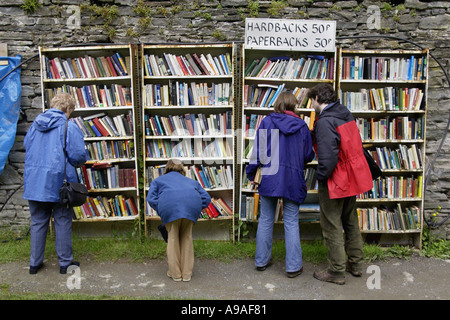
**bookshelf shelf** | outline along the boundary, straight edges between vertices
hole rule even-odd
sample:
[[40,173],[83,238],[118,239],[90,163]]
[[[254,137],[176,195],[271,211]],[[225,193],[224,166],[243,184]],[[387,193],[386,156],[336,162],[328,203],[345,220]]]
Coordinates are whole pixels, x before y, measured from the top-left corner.
[[[223,43],[225,44],[177,45],[141,45],[141,77],[142,117],[144,161],[144,199],[153,179],[163,174],[165,163],[170,159],[175,158],[181,160],[187,169],[187,176],[200,182],[213,199],[216,210],[221,199],[229,209],[225,212],[218,210],[220,215],[207,216],[211,211],[204,210],[203,217],[199,221],[217,221],[221,220],[232,221],[234,230],[235,163],[234,156],[235,152],[234,121],[235,116],[234,79],[236,70],[235,65],[235,43]],[[145,211],[145,221],[152,222],[161,220],[148,205]],[[146,234],[148,228],[145,222]]]
[[411,243],[420,248],[423,226],[424,192],[422,186],[424,178],[424,167],[426,136],[426,122],[429,50],[351,50],[338,48],[337,92],[340,99],[352,112],[359,126],[363,143],[380,166],[383,173],[381,177],[374,181],[374,188],[357,199],[358,213],[362,234],[377,234],[410,235]]
[[[76,107],[70,119],[76,123],[85,136],[85,143],[91,159],[77,170],[79,180],[88,186],[89,194],[88,202],[81,207],[74,208],[74,222],[97,222],[135,220],[139,218],[139,197],[137,167],[137,140],[135,126],[138,106],[136,100],[135,72],[137,53],[137,47],[133,45],[108,45],[104,46],[88,46],[53,48],[39,47],[41,74],[42,102],[43,111],[49,108],[51,98],[58,92],[69,92],[76,100]],[[126,171],[127,184],[124,184]]]

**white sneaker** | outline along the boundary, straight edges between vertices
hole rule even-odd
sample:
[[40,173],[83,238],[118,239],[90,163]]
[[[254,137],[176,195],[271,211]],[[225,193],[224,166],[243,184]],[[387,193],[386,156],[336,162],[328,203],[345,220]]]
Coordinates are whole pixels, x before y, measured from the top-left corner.
[[177,282],[182,281],[182,278],[175,278],[170,275],[169,272],[167,272],[167,276],[171,278],[175,281]]

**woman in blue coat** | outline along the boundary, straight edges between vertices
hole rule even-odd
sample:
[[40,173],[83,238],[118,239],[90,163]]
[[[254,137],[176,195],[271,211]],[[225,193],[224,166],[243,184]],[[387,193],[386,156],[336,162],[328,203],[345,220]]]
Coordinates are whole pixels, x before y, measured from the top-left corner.
[[168,260],[168,271],[167,275],[176,281],[190,281],[194,264],[194,253],[192,235],[193,226],[199,218],[202,209],[207,207],[211,201],[211,197],[202,187],[198,182],[185,176],[185,171],[182,163],[175,160],[169,160],[166,166],[164,174],[151,182],[150,188],[147,197],[147,202],[159,215],[168,232],[167,254]]
[[270,264],[272,245],[274,219],[278,198],[283,198],[283,215],[285,234],[286,258],[286,270],[288,278],[298,276],[303,271],[298,217],[299,207],[306,197],[307,191],[304,175],[304,165],[314,158],[311,135],[306,123],[294,113],[297,100],[291,92],[283,92],[276,101],[273,112],[263,119],[257,131],[252,154],[246,172],[249,180],[253,182],[258,167],[261,167],[262,178],[258,190],[261,197],[261,212],[257,230],[256,243],[255,265],[258,271],[263,271]]
[[60,267],[60,273],[66,273],[69,265],[80,265],[73,261],[73,255],[71,238],[72,216],[72,208],[59,204],[59,190],[63,183],[64,175],[64,167],[66,167],[67,180],[71,182],[77,182],[75,167],[86,162],[88,155],[85,149],[83,134],[75,123],[71,121],[68,122],[66,143],[67,157],[66,159],[63,150],[64,146],[65,124],[75,107],[75,100],[68,93],[59,93],[51,101],[50,109],[37,116],[27,133],[24,140],[25,154],[24,181],[24,191],[23,198],[28,200],[31,217],[31,243],[30,274],[35,274],[43,265],[46,237],[50,218],[53,213],[55,229],[55,245]]

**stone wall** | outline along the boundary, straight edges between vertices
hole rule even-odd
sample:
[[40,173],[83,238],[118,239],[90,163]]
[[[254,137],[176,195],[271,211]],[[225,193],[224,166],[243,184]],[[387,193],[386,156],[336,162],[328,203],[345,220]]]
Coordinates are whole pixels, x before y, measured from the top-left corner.
[[[94,1],[72,0],[35,0],[36,7],[24,5],[25,1],[0,0],[0,42],[8,44],[9,56],[21,55],[24,61],[38,53],[38,46],[54,46],[83,45],[89,43],[193,43],[231,41],[243,42],[245,17],[304,19],[328,19],[337,21],[337,44],[355,49],[418,49],[413,45],[395,38],[407,39],[431,50],[432,54],[441,62],[448,74],[450,63],[450,1],[425,1],[413,0],[385,2],[364,0],[352,1],[275,0],[271,1],[218,0],[170,1],[98,0]],[[22,86],[21,113],[17,128],[16,140],[0,178],[0,228],[17,231],[27,230],[29,226],[29,214],[27,204],[22,198],[22,189],[24,158],[23,138],[35,117],[41,112],[41,91],[38,59],[34,59],[22,66],[21,76]],[[443,72],[435,61],[430,61],[427,130],[427,164],[433,160],[444,135],[450,111],[450,94],[449,85]],[[426,217],[430,216],[440,206],[440,214],[435,218],[438,222],[450,214],[450,136],[447,136],[432,168],[425,198]],[[439,228],[446,237],[450,239],[450,223]],[[387,36],[361,39],[351,38],[359,35]]]

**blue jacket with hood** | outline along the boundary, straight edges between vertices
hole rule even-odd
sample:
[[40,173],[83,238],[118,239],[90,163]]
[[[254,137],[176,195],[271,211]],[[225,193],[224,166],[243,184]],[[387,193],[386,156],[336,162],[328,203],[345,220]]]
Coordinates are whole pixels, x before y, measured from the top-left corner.
[[156,210],[161,219],[164,224],[183,218],[196,222],[201,214],[201,210],[209,205],[211,201],[211,197],[202,187],[198,182],[187,177],[178,172],[172,171],[161,176],[152,181],[150,187],[146,200],[153,209]]
[[59,190],[62,185],[64,177],[64,165],[66,165],[67,180],[71,182],[77,182],[77,177],[75,167],[86,162],[88,156],[86,151],[82,132],[74,122],[68,121],[66,145],[67,157],[66,162],[63,150],[64,146],[64,134],[67,117],[61,110],[55,109],[49,109],[37,117],[26,134],[24,141],[25,152],[24,185],[24,190],[23,199],[45,202],[59,202]]
[[253,181],[258,167],[262,166],[262,179],[258,191],[261,196],[282,197],[298,203],[302,203],[306,197],[307,191],[304,175],[304,165],[313,160],[314,156],[311,134],[305,122],[292,112],[285,113],[272,113],[263,119],[257,131],[249,164],[246,169],[248,180]]

